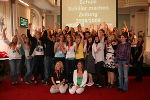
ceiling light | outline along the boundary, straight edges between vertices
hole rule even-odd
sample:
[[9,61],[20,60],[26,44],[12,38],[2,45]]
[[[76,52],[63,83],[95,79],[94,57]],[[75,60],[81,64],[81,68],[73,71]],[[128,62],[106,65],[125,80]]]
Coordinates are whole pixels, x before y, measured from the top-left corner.
[[28,6],[30,5],[21,0],[19,0],[20,2],[27,6]]

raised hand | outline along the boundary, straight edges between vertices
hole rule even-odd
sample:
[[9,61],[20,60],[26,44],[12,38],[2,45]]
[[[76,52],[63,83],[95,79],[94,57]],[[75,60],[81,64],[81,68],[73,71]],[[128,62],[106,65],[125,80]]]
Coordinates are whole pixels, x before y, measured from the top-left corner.
[[3,29],[3,36],[4,40],[8,39],[6,37],[6,33],[7,27]]
[[29,29],[31,29],[32,23],[29,23],[28,26]]

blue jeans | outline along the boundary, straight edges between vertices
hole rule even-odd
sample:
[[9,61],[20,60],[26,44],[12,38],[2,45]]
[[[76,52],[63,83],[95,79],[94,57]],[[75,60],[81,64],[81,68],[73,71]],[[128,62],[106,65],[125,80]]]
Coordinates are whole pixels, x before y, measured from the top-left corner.
[[53,69],[54,65],[54,58],[48,57],[50,56],[45,56],[44,59],[44,69],[45,81],[49,81],[49,77],[51,76],[52,72],[52,71],[54,68]]
[[10,73],[11,81],[13,82],[17,82],[18,80],[18,79],[20,72],[20,67],[21,59],[11,59],[13,60],[9,60],[10,68]]
[[126,91],[128,90],[128,73],[129,67],[123,67],[126,65],[126,61],[118,61],[119,66],[118,66],[119,80],[119,88]]
[[26,82],[30,82],[31,81],[32,69],[32,64],[31,66],[32,62],[32,59],[26,59],[25,62],[27,71],[25,75],[25,80]]

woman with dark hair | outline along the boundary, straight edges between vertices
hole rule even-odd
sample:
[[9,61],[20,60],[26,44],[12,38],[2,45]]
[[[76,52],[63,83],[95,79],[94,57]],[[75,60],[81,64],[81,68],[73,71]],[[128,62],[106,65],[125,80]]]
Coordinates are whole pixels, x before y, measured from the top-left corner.
[[76,59],[76,64],[80,61],[84,62],[84,51],[83,53],[84,49],[84,37],[82,32],[77,33],[80,34],[76,36],[76,42],[75,40],[76,44],[76,51],[75,55]]
[[103,42],[101,42],[99,36],[95,36],[95,40],[92,46],[92,54],[95,60],[95,70],[97,78],[97,83],[95,84],[97,84],[99,88],[101,88],[103,84],[102,79],[102,73],[103,69],[104,65],[103,67],[104,63],[104,50],[105,46]]
[[143,61],[144,47],[144,41],[142,36],[140,36],[139,35],[138,40],[135,52],[135,60],[136,64],[135,62],[136,72],[136,81],[138,82],[142,81],[142,73]]
[[119,78],[119,86],[118,90],[121,91],[128,91],[128,73],[129,67],[130,57],[131,47],[129,43],[127,43],[127,37],[128,37],[126,33],[122,33],[121,38],[121,42],[118,46],[116,52],[116,60],[118,68]]
[[74,85],[69,89],[69,93],[71,94],[74,94],[76,92],[78,94],[79,94],[83,93],[86,85],[87,79],[87,72],[88,71],[84,70],[83,62],[78,61],[80,62],[77,63],[77,68],[78,69],[74,70],[73,77],[73,81]]
[[92,48],[93,42],[93,38],[94,37],[90,36],[89,35],[88,40],[84,47],[85,57],[86,55],[85,61],[85,65],[88,72],[89,80],[87,85],[90,86],[92,86],[94,84],[93,79],[92,73],[93,75],[95,72],[95,62],[94,58],[92,54]]

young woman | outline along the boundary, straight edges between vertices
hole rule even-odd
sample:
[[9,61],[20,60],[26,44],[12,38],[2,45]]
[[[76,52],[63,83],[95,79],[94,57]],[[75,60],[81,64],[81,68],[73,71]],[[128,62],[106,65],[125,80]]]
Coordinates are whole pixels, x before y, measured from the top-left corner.
[[10,47],[8,55],[9,57],[10,71],[11,84],[13,85],[18,84],[18,79],[20,72],[20,67],[21,59],[21,55],[19,50],[21,46],[22,45],[18,44],[18,37],[15,35],[12,40],[12,42],[9,41],[6,36],[6,29],[8,28],[4,28],[3,32],[4,42]]
[[142,73],[143,61],[144,47],[144,41],[142,36],[138,36],[138,41],[135,51],[135,57],[136,59],[135,60],[136,64],[135,62],[136,72],[136,80],[137,82],[141,82],[142,80]]
[[57,61],[59,62],[56,62],[55,66],[54,71],[51,77],[51,80],[53,84],[50,89],[50,93],[56,93],[60,92],[61,93],[65,93],[68,87],[68,86],[69,85],[65,84],[65,77],[63,63],[61,61]]
[[55,60],[55,62],[60,61],[62,61],[65,66],[65,52],[66,50],[65,49],[64,36],[62,33],[59,37],[59,42],[56,42],[54,46]]
[[113,43],[112,39],[113,41],[112,36],[111,34],[109,37],[108,35],[108,39],[106,45],[106,54],[105,63],[105,67],[107,71],[108,75],[108,82],[107,87],[110,88],[114,86],[114,81],[115,75],[114,74],[116,67],[114,59],[115,60],[114,54],[115,52]]
[[92,86],[94,84],[93,79],[92,73],[93,75],[95,72],[95,62],[94,58],[92,54],[92,48],[93,42],[93,38],[94,37],[90,36],[88,38],[87,44],[85,44],[84,49],[85,55],[86,57],[85,62],[86,68],[88,72],[89,80],[87,85],[90,86]]
[[118,90],[121,91],[128,91],[128,72],[129,68],[130,56],[131,48],[130,44],[127,43],[127,39],[128,37],[126,33],[124,33],[126,34],[122,33],[121,38],[121,42],[118,46],[116,50],[116,59],[118,68],[119,78],[119,86]]
[[80,32],[79,31],[79,35],[76,36],[76,51],[75,56],[76,60],[76,64],[80,61],[84,62],[84,37],[82,33]]
[[83,64],[84,63],[79,61],[77,65],[77,69],[75,71],[74,69],[73,78],[74,85],[69,89],[69,93],[72,94],[74,94],[76,92],[78,94],[79,94],[83,93],[86,85],[87,79],[87,72],[88,71],[84,70],[83,66],[84,68]]
[[101,89],[102,85],[102,73],[103,69],[104,65],[103,67],[104,63],[104,47],[105,47],[103,42],[101,42],[98,36],[95,36],[95,41],[92,46],[92,54],[95,60],[95,68],[97,79],[97,83],[98,87],[100,87]]
[[[29,39],[27,37],[23,39],[25,40],[23,40],[18,34],[19,39],[18,37],[20,43],[21,43],[23,49],[25,53],[25,61],[27,72],[26,70],[25,78],[25,82],[26,84],[30,84],[31,82],[32,66],[31,67],[32,58],[33,57],[29,56],[29,53],[31,46]],[[32,56],[34,56],[33,54]]]
[[66,44],[65,49],[66,47],[66,67],[65,65],[66,69],[65,71],[66,71],[68,83],[72,83],[71,84],[73,83],[72,75],[73,77],[73,72],[75,68],[75,53],[76,49],[75,51],[76,43],[73,42],[73,39],[71,35],[67,35]]

